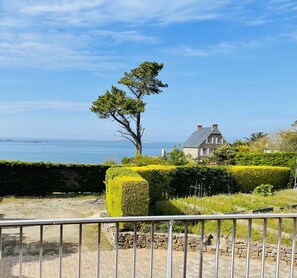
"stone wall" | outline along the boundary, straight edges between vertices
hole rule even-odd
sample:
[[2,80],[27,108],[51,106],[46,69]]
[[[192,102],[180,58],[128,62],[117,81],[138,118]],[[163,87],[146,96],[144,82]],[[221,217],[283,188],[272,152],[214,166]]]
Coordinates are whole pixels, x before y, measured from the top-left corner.
[[[134,236],[133,232],[120,232],[118,243],[119,249],[126,249],[133,248],[133,244]],[[204,237],[203,244],[203,251],[209,253],[216,254],[216,236],[209,234]],[[154,233],[154,249],[167,249],[168,245],[168,233]],[[232,238],[229,236],[222,235],[220,239],[220,254],[222,255],[231,256]],[[200,243],[201,237],[198,235],[188,234],[188,240],[187,247],[189,252],[200,251]],[[247,252],[247,245],[245,240],[236,239],[235,246],[235,253],[238,258],[246,258]],[[145,233],[137,232],[137,248],[150,248],[150,233]],[[115,247],[115,224],[103,224],[102,228],[109,242]],[[178,251],[184,251],[184,233],[179,233],[177,234],[173,234],[173,250]],[[276,261],[277,249],[276,245],[266,244],[265,252],[267,261]],[[251,250],[251,258],[260,259],[262,255],[262,243],[252,242],[250,246]],[[292,250],[291,248],[281,247],[280,260],[289,264],[291,259]],[[295,252],[295,265],[297,265],[297,249]]]

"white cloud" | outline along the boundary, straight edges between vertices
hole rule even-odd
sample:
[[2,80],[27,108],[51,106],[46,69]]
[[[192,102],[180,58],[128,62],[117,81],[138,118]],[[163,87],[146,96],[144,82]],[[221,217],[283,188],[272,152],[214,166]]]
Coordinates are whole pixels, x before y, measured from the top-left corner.
[[53,111],[74,112],[83,112],[87,111],[91,107],[91,103],[85,102],[60,101],[3,101],[5,102],[0,102],[0,114],[8,114],[21,113],[31,111],[40,111],[49,110]]
[[21,67],[37,69],[47,69],[51,70],[70,69],[89,70],[93,71],[108,70],[121,67],[121,63],[116,61],[111,57],[105,56],[101,56],[89,50],[83,50],[73,49],[54,42],[48,43],[25,41],[26,42],[12,43],[0,43],[0,65],[7,67]]
[[268,36],[263,38],[246,41],[236,41],[225,43],[227,42],[222,42],[215,44],[211,45],[207,45],[201,46],[196,48],[192,46],[181,46],[173,48],[165,49],[162,50],[163,52],[171,54],[178,55],[194,57],[202,57],[215,56],[224,54],[228,56],[238,55],[239,54],[246,50],[253,49],[257,49],[272,45],[278,43],[295,42],[297,39],[297,32],[293,32],[276,34],[272,37]]
[[[176,24],[185,22],[219,20],[237,21],[249,26],[263,25],[275,20],[273,16],[281,10],[291,11],[295,9],[294,1],[284,0],[267,0],[260,6],[256,0],[237,1],[233,0],[164,0],[160,1],[150,0],[28,0],[1,0],[0,43],[0,67],[7,67],[54,70],[69,69],[80,69],[89,71],[102,72],[125,67],[125,61],[134,59],[134,52],[128,57],[121,54],[121,58],[113,53],[119,53],[120,46],[129,43],[150,45],[155,44],[162,44],[162,38],[158,37],[158,31],[153,32],[154,28],[146,28],[157,25]],[[221,54],[230,54],[243,48],[262,47],[262,41],[252,40],[245,42],[223,42],[216,45],[192,46],[174,46],[166,51],[194,57],[204,57]],[[262,7],[260,11],[251,9],[253,5]]]

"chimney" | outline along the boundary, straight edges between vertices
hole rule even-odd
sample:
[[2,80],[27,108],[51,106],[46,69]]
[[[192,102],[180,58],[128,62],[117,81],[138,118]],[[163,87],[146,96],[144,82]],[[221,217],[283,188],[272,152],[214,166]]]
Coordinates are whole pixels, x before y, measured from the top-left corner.
[[212,130],[217,130],[218,128],[218,124],[212,124]]
[[201,130],[202,129],[202,125],[197,125],[197,131]]

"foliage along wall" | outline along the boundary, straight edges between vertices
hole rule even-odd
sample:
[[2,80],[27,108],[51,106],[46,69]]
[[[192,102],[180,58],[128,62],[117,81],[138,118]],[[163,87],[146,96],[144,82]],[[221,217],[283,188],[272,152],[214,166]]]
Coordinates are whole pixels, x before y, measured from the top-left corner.
[[[151,165],[142,167],[119,167],[111,168],[107,171],[106,180],[106,196],[108,211],[111,216],[144,215],[143,206],[147,207],[149,203],[154,204],[167,199],[171,196],[186,196],[194,193],[190,186],[195,185],[196,181],[202,185],[202,194],[208,195],[213,195],[225,193],[245,192],[249,192],[262,183],[274,185],[275,189],[287,188],[289,179],[290,169],[286,167],[260,166],[234,166],[230,167],[204,166],[177,166]],[[133,201],[138,205],[133,207],[133,214],[127,214],[126,206],[132,206]],[[124,193],[124,187],[131,188]],[[149,195],[142,196],[142,191]],[[143,183],[145,180],[147,184]]]
[[54,192],[95,192],[97,193],[104,192],[105,188],[104,180],[106,171],[110,166],[96,165],[74,164],[62,164],[39,162],[37,163],[33,162],[7,161],[0,161],[0,196],[10,195],[25,196],[43,195],[50,194]]

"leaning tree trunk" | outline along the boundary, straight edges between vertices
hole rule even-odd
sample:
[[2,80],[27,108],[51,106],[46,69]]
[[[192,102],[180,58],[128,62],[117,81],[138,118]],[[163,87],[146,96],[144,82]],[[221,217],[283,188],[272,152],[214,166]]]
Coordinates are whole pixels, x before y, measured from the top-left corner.
[[142,154],[142,147],[141,138],[139,141],[138,139],[135,145],[136,149],[136,156],[141,156]]
[[141,115],[142,114],[138,113],[136,122],[136,134],[137,132],[136,137],[137,137],[135,141],[136,152],[136,156],[141,156],[142,154],[142,139],[141,141],[142,135],[142,130],[140,122],[141,124]]

